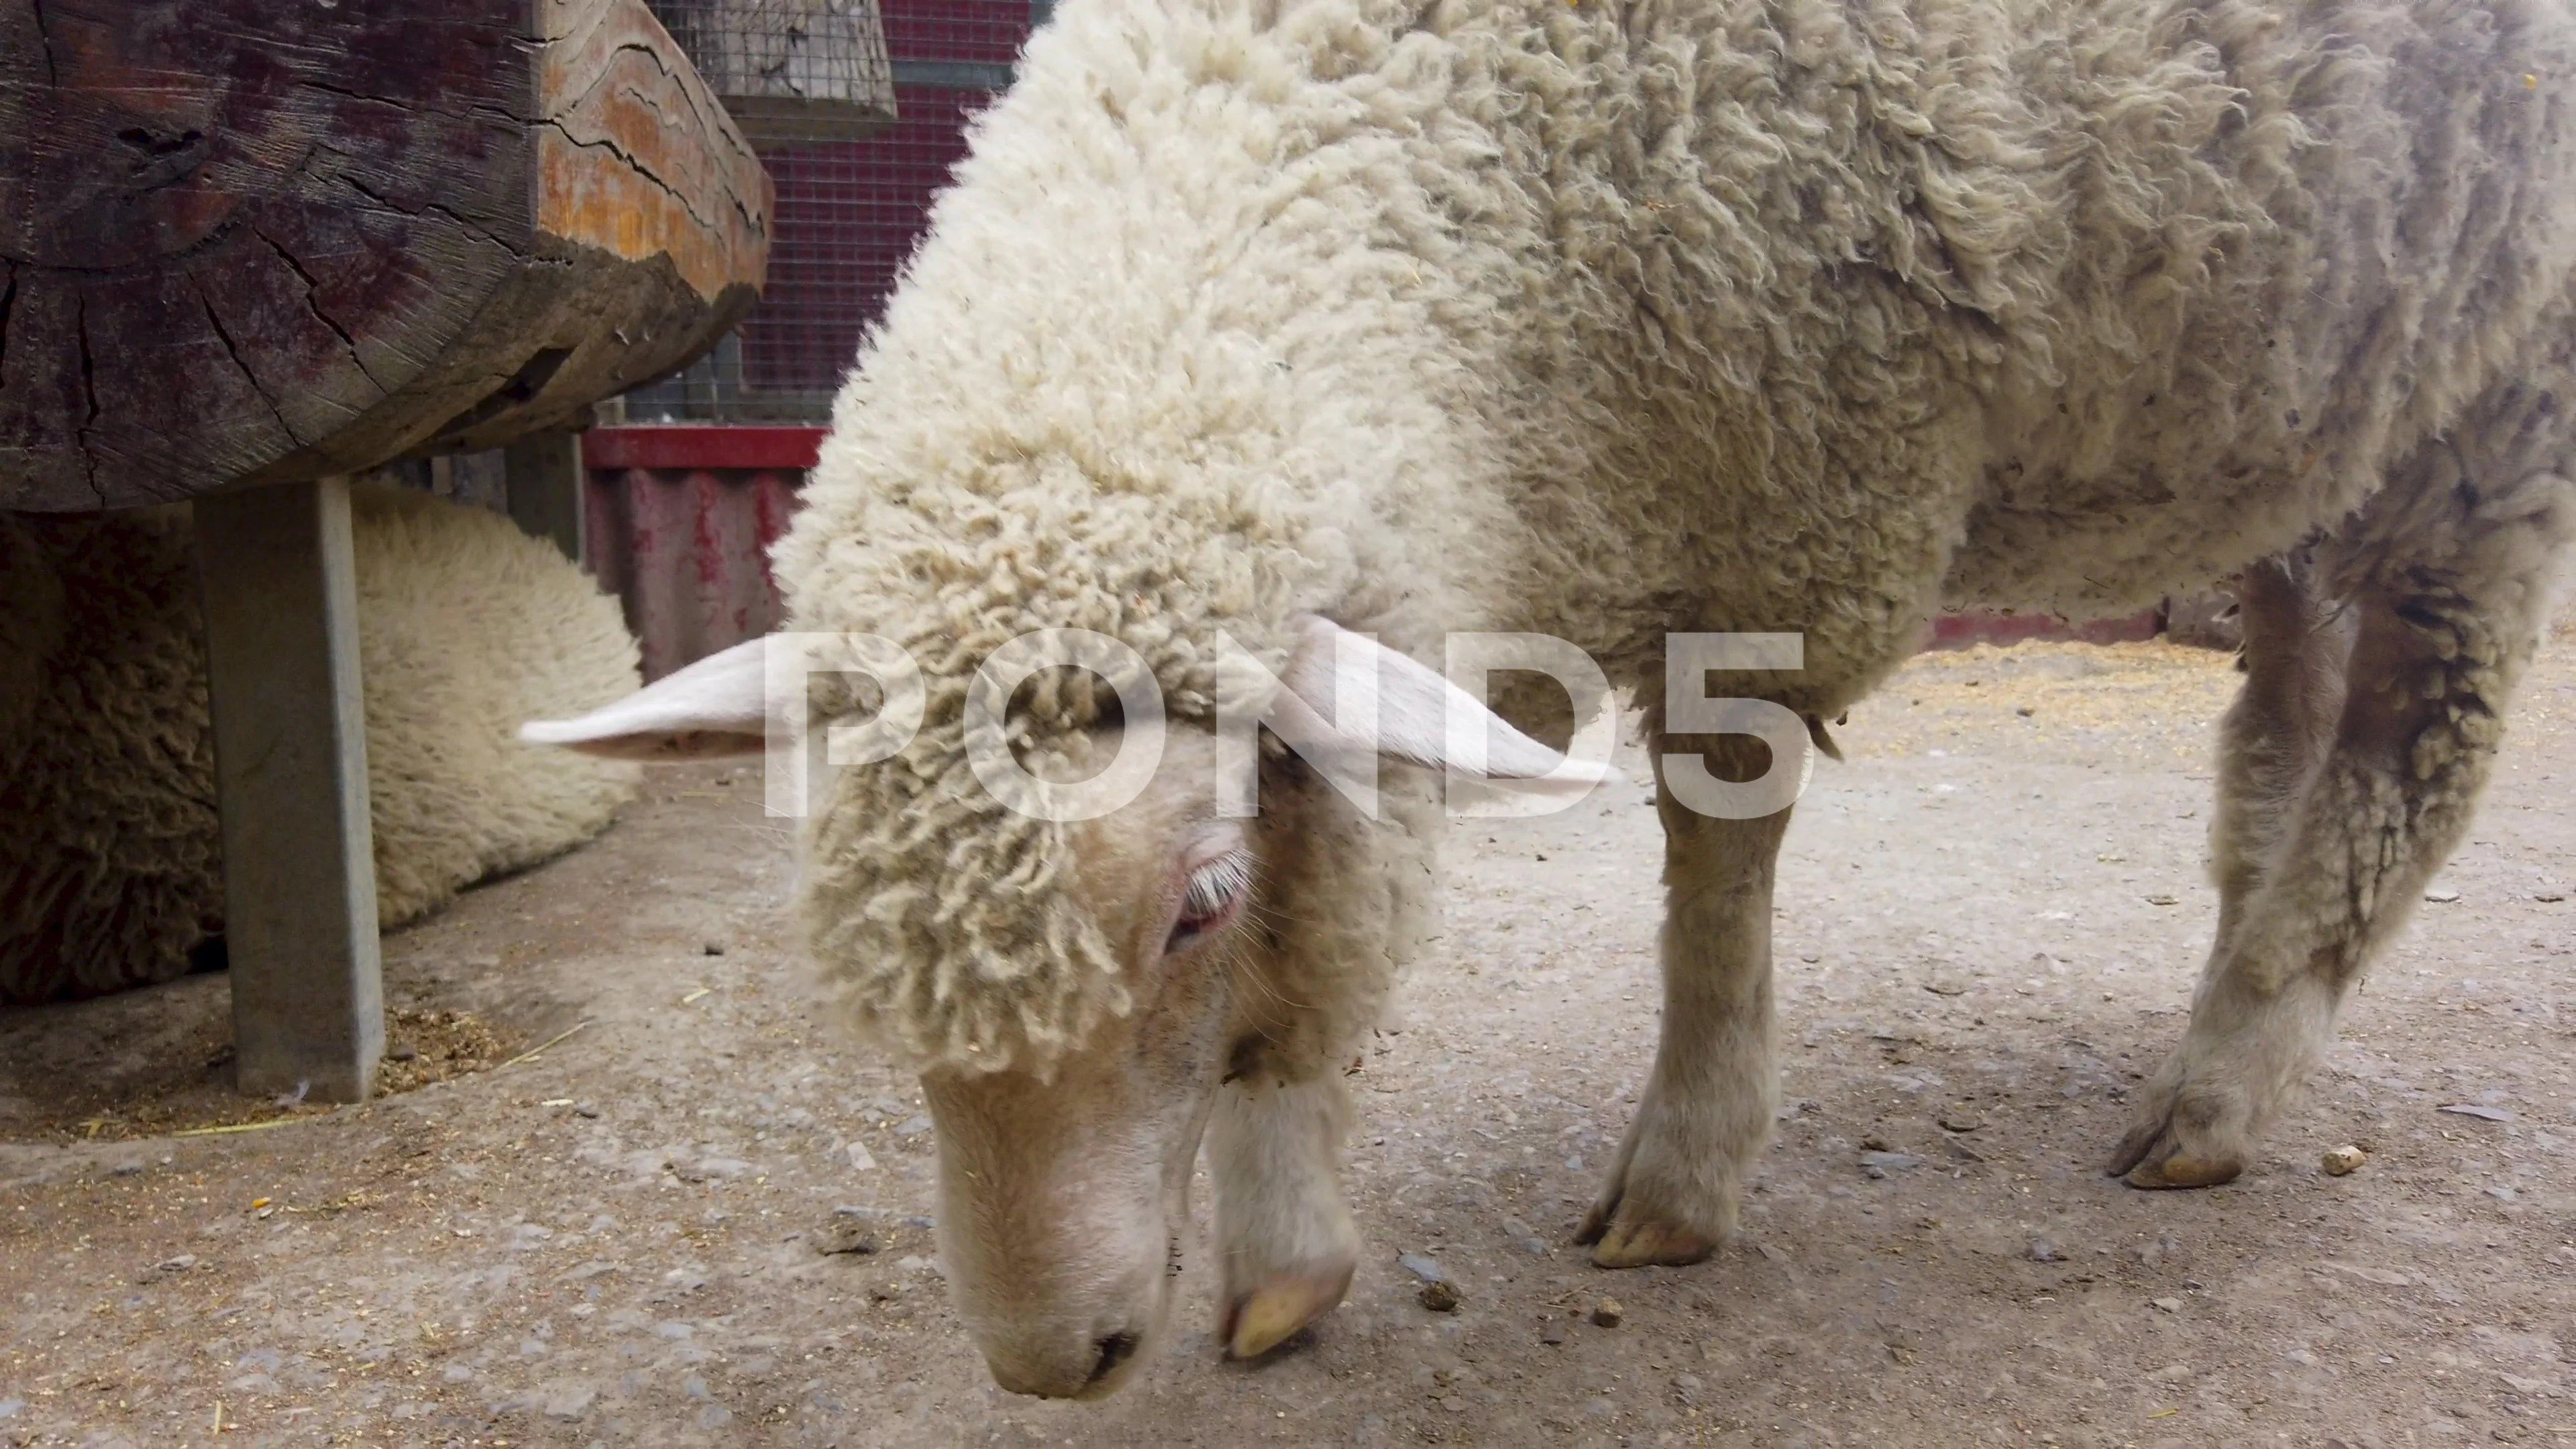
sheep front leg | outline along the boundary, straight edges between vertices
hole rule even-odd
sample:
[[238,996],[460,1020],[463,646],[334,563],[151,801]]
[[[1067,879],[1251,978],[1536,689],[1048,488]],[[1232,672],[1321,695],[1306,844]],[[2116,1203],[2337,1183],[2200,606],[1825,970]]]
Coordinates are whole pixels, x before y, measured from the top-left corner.
[[2352,648],[2351,615],[2322,596],[2307,560],[2280,555],[2249,567],[2235,586],[2243,635],[2241,666],[2246,680],[2219,727],[2216,803],[2211,833],[2212,877],[2221,895],[2216,939],[2232,937],[2314,771],[2331,753],[2344,694],[2344,672]]
[[1356,1266],[1360,1238],[1341,1192],[1337,1159],[1349,1109],[1340,1076],[1328,1069],[1301,1083],[1282,1083],[1253,1071],[1221,1087],[1207,1137],[1222,1274],[1220,1335],[1229,1356],[1243,1360],[1267,1352],[1335,1307],[1347,1292]]
[[1595,1264],[1607,1268],[1693,1263],[1706,1257],[1734,1231],[1745,1176],[1768,1139],[1777,1103],[1770,930],[1777,855],[1791,812],[1750,820],[1710,819],[1678,803],[1661,779],[1664,754],[1698,748],[1714,777],[1739,780],[1759,777],[1769,766],[1768,748],[1747,736],[1657,741],[1658,807],[1666,838],[1667,913],[1661,936],[1664,1005],[1660,1046],[1636,1115],[1598,1200],[1582,1224],[1576,1241],[1593,1245]]
[[[2547,573],[2576,525],[2576,494],[2562,467],[2534,469],[2493,490],[2479,486],[2479,450],[2446,442],[2429,446],[2337,552],[2365,564],[2349,589],[2352,640],[2325,755],[2299,773],[2231,769],[2231,787],[2251,792],[2266,781],[2285,796],[2276,803],[2241,801],[2221,818],[2264,823],[2221,836],[2221,885],[2231,893],[2183,1042],[2153,1078],[2108,1169],[2143,1189],[2206,1186],[2233,1180],[2252,1157],[2259,1132],[2321,1057],[2340,1006],[2376,951],[2394,935],[2461,835],[2490,773],[2506,705],[2544,624]],[[2320,667],[2307,653],[2344,648],[2318,629],[2307,646],[2275,650],[2274,670]],[[2546,408],[2525,415],[2545,445],[2555,440]],[[2248,613],[2249,669],[2263,669],[2252,610]],[[2268,683],[2259,673],[2247,683],[2249,697]],[[2230,739],[2227,751],[2244,755],[2247,741]]]

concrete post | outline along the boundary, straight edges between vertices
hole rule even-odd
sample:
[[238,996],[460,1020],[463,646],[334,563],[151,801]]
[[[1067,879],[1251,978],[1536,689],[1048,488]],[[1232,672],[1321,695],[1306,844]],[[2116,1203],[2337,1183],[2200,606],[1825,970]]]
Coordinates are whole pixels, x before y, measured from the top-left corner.
[[257,1096],[305,1089],[313,1100],[356,1101],[368,1096],[385,1041],[348,489],[345,478],[203,495],[193,505],[206,629],[226,886],[226,919],[239,1088]]
[[512,517],[529,535],[553,541],[576,565],[586,566],[584,481],[580,455],[580,439],[577,433],[555,432],[530,435],[504,447],[507,508]]

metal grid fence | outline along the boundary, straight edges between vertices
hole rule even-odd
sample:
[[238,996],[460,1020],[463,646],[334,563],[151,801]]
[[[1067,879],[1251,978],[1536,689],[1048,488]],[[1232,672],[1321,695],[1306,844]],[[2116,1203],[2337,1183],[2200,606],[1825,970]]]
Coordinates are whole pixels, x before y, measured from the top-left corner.
[[893,119],[894,95],[877,0],[648,0],[648,5],[734,119],[748,141],[759,151],[860,139],[878,132]]
[[880,0],[879,10],[893,74],[897,119],[867,140],[776,151],[764,157],[778,191],[768,282],[759,305],[713,355],[674,379],[628,394],[623,406],[628,421],[825,421],[832,397],[924,227],[929,202],[963,154],[966,122],[1010,83],[1014,60],[1032,27],[1044,22],[1052,0]]

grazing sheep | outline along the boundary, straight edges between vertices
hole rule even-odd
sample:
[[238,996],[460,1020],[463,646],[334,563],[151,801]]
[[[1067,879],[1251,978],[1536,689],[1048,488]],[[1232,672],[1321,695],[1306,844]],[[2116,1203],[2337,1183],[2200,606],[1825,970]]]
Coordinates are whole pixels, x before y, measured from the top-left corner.
[[[924,723],[896,755],[833,777],[811,828],[801,910],[812,950],[859,1020],[918,1064],[941,1136],[943,1252],[966,1320],[1004,1387],[1045,1394],[1106,1393],[1162,1324],[1192,1154],[1208,1134],[1228,1349],[1260,1353],[1339,1300],[1358,1248],[1335,1178],[1347,1048],[1421,930],[1432,816],[1418,773],[1373,823],[1291,754],[1265,754],[1257,820],[1221,815],[1210,780],[1221,633],[1314,705],[1356,630],[1380,637],[1384,714],[1434,717],[1444,630],[1534,631],[1577,643],[1645,708],[1667,838],[1663,1038],[1633,1125],[1581,1234],[1602,1266],[1694,1262],[1725,1238],[1774,1114],[1770,893],[1786,815],[1716,819],[1683,801],[1791,763],[1696,714],[1698,692],[1772,700],[1821,728],[1889,673],[1947,604],[2113,613],[2244,570],[2249,683],[2224,727],[2216,867],[2227,905],[2191,1024],[2114,1158],[2140,1187],[2226,1181],[2325,1044],[2337,1004],[2460,835],[2576,516],[2569,352],[2576,344],[2576,20],[2560,0],[1952,0],[1906,6],[1763,0],[1067,0],[990,113],[848,386],[781,566],[799,629],[883,635],[919,662]],[[1114,636],[1140,655],[1175,719],[1159,775],[1109,817],[1054,824],[1005,811],[971,770],[963,709],[978,664],[1024,631],[1071,626]],[[633,753],[757,731],[759,669],[730,659],[538,737]],[[1125,718],[1082,676],[1042,678],[1010,724],[1021,757],[1073,780],[1122,743]],[[1668,673],[1667,633],[1797,631],[1802,668]],[[1497,709],[1555,740],[1566,719],[1506,693]],[[1550,753],[1510,735],[1499,773],[1543,770]],[[1437,730],[1389,753],[1441,764]]]
[[[169,979],[187,970],[191,949],[222,926],[223,888],[201,623],[187,512],[182,507],[74,518],[0,515],[0,1003],[90,996]],[[558,553],[498,515],[383,486],[353,492],[355,570],[380,921],[389,927],[420,917],[478,878],[540,861],[596,834],[631,791],[633,767],[532,749],[513,737],[526,714],[596,706],[636,687],[638,654],[615,603]]]

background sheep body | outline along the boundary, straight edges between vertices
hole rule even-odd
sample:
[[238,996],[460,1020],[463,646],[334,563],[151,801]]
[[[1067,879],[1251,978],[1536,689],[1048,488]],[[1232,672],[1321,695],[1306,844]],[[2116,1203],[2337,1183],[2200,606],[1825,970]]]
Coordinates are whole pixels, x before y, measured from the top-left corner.
[[[96,995],[170,978],[187,970],[190,948],[222,926],[223,885],[199,605],[185,508],[73,518],[0,516],[1,683],[12,708],[0,715],[0,1002]],[[428,913],[478,878],[534,863],[595,835],[631,792],[634,767],[529,748],[512,735],[527,713],[595,706],[636,686],[637,653],[615,604],[557,552],[498,516],[385,486],[353,491],[355,570],[380,921],[389,929]]]

